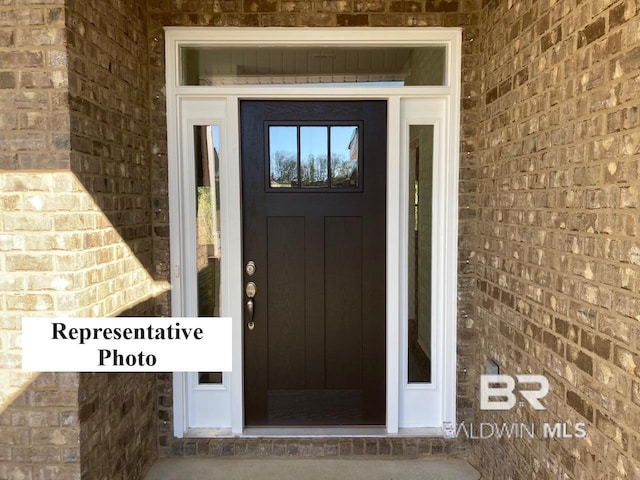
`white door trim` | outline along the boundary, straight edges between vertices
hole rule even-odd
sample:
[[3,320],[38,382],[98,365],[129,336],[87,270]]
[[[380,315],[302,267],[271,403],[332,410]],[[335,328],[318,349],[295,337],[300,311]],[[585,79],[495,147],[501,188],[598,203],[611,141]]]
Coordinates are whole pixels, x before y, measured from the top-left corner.
[[[461,53],[461,30],[456,28],[384,28],[247,28],[167,27],[165,31],[167,96],[167,110],[171,254],[172,316],[188,316],[186,292],[194,291],[187,278],[179,274],[188,246],[183,226],[184,212],[181,160],[189,155],[188,125],[217,120],[215,116],[207,117],[199,107],[190,112],[183,105],[216,100],[226,102],[225,128],[222,134],[224,157],[221,161],[222,248],[222,315],[233,317],[233,369],[229,379],[230,404],[228,433],[242,435],[244,430],[242,364],[242,280],[240,168],[238,118],[238,102],[239,98],[280,99],[294,98],[299,99],[384,99],[388,101],[387,236],[387,434],[396,434],[416,425],[404,425],[399,414],[407,400],[406,390],[437,390],[440,411],[437,424],[422,426],[434,428],[443,434],[442,425],[456,423],[456,398],[457,244]],[[405,46],[446,45],[448,49],[445,87],[331,87],[181,86],[179,80],[179,50],[181,45],[255,46],[260,45],[346,45],[353,46],[392,45]],[[407,313],[407,219],[406,152],[401,154],[405,126],[401,119],[402,104],[421,100],[445,101],[446,106],[439,137],[444,140],[438,161],[442,168],[438,178],[433,178],[441,187],[442,199],[438,212],[434,211],[434,236],[441,234],[442,241],[434,252],[434,286],[433,299],[439,303],[434,320],[442,353],[439,385],[406,385],[401,356]],[[174,433],[176,437],[203,435],[189,425],[188,406],[189,402],[188,373],[174,373]],[[424,121],[431,121],[426,111]]]

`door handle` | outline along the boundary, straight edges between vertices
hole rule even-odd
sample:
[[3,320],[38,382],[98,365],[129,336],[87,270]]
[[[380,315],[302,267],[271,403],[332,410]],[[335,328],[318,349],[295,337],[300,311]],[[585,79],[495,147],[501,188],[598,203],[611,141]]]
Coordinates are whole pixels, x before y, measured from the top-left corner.
[[248,313],[248,326],[249,330],[254,330],[255,324],[253,319],[254,315],[254,298],[257,290],[256,286],[254,282],[249,282],[245,288],[245,293],[249,299],[246,304],[246,306]]
[[249,330],[253,330],[255,328],[255,324],[253,320],[254,310],[254,303],[252,298],[251,298],[247,301],[246,305],[248,313],[249,318],[248,325]]

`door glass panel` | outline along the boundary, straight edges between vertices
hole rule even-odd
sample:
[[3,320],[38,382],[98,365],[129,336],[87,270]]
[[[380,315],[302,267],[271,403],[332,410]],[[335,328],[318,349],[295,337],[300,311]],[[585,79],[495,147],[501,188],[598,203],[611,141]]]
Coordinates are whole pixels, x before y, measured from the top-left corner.
[[409,203],[408,294],[408,383],[431,382],[431,273],[432,259],[431,246],[432,224],[432,184],[434,125],[410,125],[409,170]]
[[405,85],[421,85],[440,86],[446,84],[446,65],[447,47],[442,45],[417,46],[356,47],[229,47],[181,46],[180,51],[180,85],[325,85],[401,87]]
[[[220,315],[220,272],[221,248],[219,171],[220,139],[220,130],[218,125],[194,126],[195,151],[196,195],[196,246],[198,311],[198,317],[211,317]],[[208,384],[215,383],[222,383],[222,372],[200,372],[198,376],[200,383]]]
[[290,125],[285,126],[268,126],[269,144],[269,188],[311,190],[324,189],[328,192],[334,189],[348,188],[361,190],[362,184],[360,177],[361,157],[358,146],[361,130],[358,126],[306,125]]
[[300,127],[300,166],[302,182],[302,187],[328,187],[328,167],[327,163],[328,153],[328,140],[327,127]]
[[283,188],[298,187],[298,144],[297,127],[293,126],[287,126],[281,127],[271,126],[269,129],[270,185],[273,188]]
[[331,142],[330,146],[331,152],[331,187],[358,187],[359,181],[358,160],[359,156],[358,147],[358,126],[340,126],[338,127],[331,127]]

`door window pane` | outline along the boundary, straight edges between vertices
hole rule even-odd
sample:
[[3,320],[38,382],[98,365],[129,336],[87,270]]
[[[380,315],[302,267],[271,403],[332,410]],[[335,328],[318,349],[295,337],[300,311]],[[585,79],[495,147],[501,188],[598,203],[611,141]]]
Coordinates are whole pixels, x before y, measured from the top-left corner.
[[433,125],[410,125],[409,188],[409,229],[408,268],[409,274],[408,283],[409,287],[408,312],[408,383],[431,382],[431,278],[432,256],[431,250],[432,222],[432,188],[433,144],[434,132]]
[[360,172],[362,160],[358,146],[361,133],[359,126],[312,125],[288,125],[284,126],[268,126],[269,144],[269,188],[316,191],[320,189],[332,190],[349,188],[361,190]]
[[302,187],[328,187],[328,167],[327,163],[328,145],[328,140],[327,127],[300,127],[300,167],[302,183]]
[[291,126],[278,127],[272,126],[269,130],[270,180],[270,186],[273,188],[283,188],[298,187],[298,138],[297,127]]
[[358,158],[359,160],[358,141],[358,126],[336,126],[330,128],[331,134],[331,187],[358,187],[359,183]]

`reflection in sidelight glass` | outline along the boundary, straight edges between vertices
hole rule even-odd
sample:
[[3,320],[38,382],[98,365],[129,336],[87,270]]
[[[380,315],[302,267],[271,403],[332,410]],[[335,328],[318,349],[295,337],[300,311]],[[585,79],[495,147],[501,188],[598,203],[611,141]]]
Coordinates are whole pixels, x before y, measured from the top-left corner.
[[298,138],[297,127],[293,126],[270,126],[269,131],[270,183],[271,188],[288,187],[298,187]]
[[[196,251],[197,273],[198,317],[205,317],[219,316],[221,304],[220,299],[220,272],[221,248],[219,171],[220,137],[220,130],[218,125],[194,126],[195,152],[196,194]],[[222,383],[222,372],[198,372],[199,383]]]
[[327,155],[328,149],[327,127],[306,127],[302,126],[300,129],[300,168],[302,184],[303,187],[328,187]]
[[331,136],[331,142],[330,146],[331,154],[331,187],[358,187],[358,160],[359,156],[358,145],[358,127],[354,126],[334,126],[330,128]]
[[409,155],[409,195],[407,200],[409,205],[408,292],[408,383],[431,383],[431,277],[432,255],[431,249],[432,221],[432,180],[434,125],[411,125],[409,133],[410,142]]

